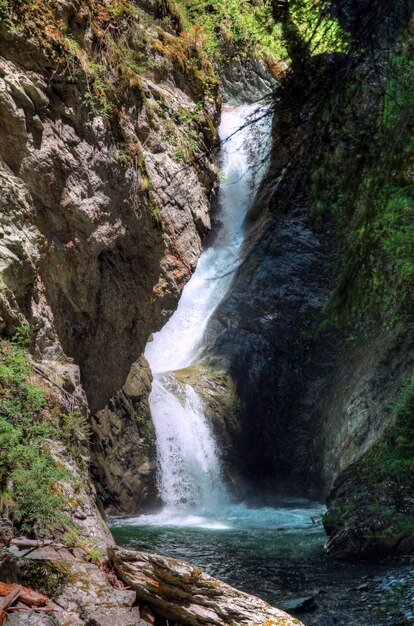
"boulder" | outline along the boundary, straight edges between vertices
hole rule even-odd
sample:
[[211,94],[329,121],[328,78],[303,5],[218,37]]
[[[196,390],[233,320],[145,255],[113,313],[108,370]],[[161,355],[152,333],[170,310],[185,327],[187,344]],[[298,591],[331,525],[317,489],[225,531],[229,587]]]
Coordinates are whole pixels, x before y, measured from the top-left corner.
[[401,479],[399,484],[391,480],[380,482],[373,479],[364,469],[364,456],[360,462],[349,467],[338,477],[327,499],[328,510],[324,517],[323,522],[328,538],[325,546],[328,554],[338,559],[364,559],[375,560],[394,555],[414,554],[414,525],[413,521],[414,497],[413,489]]
[[149,605],[159,614],[169,620],[190,626],[238,624],[250,624],[272,626],[301,626],[300,622],[283,611],[271,606],[261,599],[238,590],[210,576],[194,565],[177,559],[143,552],[132,551],[114,546],[108,551],[118,577],[136,592],[138,601],[144,602]]

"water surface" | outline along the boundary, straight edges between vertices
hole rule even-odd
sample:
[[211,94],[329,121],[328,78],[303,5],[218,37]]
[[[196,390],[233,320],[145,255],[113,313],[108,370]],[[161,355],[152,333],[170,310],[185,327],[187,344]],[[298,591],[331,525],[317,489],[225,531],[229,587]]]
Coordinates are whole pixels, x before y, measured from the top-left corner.
[[180,513],[166,509],[158,514],[113,520],[112,531],[117,543],[136,549],[155,552],[193,562],[211,575],[230,583],[247,592],[255,594],[272,603],[276,603],[285,598],[288,590],[295,594],[315,585],[315,572],[308,565],[317,566],[321,580],[337,567],[326,559],[323,552],[324,535],[320,520],[324,509],[321,504],[300,500],[289,499],[281,502],[280,507],[250,507],[245,504],[235,504],[213,513],[200,511]]
[[[283,609],[290,600],[305,596],[314,596],[317,607],[316,611],[298,615],[306,626],[404,626],[414,624],[411,618],[410,589],[414,580],[410,567],[391,564],[354,564],[335,561],[327,557],[323,548],[325,537],[320,519],[324,509],[323,505],[303,500],[285,499],[272,506],[256,507],[243,504],[231,505],[215,513],[198,511],[182,513],[165,509],[158,514],[112,520],[111,530],[117,543],[130,548],[158,553],[192,562],[211,575]],[[384,581],[391,580],[394,587],[387,588]]]

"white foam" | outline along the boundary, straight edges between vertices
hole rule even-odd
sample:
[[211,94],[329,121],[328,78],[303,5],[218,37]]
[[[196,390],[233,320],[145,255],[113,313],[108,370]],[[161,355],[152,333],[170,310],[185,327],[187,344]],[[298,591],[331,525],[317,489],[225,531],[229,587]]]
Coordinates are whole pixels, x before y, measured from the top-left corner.
[[202,511],[178,511],[174,508],[166,507],[159,513],[128,518],[114,521],[114,525],[129,526],[148,526],[170,528],[187,528],[223,531],[230,531],[259,529],[286,532],[294,532],[300,529],[319,529],[321,517],[326,508],[318,503],[303,500],[293,501],[285,500],[277,507],[255,507],[249,506],[244,503],[230,504],[224,507]]

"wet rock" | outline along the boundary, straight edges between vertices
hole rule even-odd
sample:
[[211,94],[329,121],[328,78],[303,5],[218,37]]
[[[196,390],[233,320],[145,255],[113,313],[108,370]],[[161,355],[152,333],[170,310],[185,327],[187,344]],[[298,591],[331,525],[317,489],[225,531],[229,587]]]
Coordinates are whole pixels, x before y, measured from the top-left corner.
[[211,577],[195,566],[169,557],[117,548],[111,548],[109,554],[118,575],[123,581],[136,591],[138,599],[149,604],[159,614],[169,620],[177,621],[183,625],[198,626],[213,624],[220,626],[227,624],[269,624],[284,626],[301,625],[298,621],[282,611],[271,606],[258,598],[239,591]]
[[318,625],[321,626],[335,626],[336,623],[337,625],[337,621],[333,618],[327,615],[320,615],[322,616],[318,616]]
[[288,611],[294,613],[301,613],[316,610],[317,606],[314,596],[307,596],[293,599],[286,603],[284,608]]
[[[378,559],[393,554],[406,554],[414,552],[414,527],[412,517],[414,502],[414,495],[408,487],[391,481],[380,483],[370,481],[363,471],[364,456],[360,462],[351,466],[338,477],[328,497],[328,510],[323,519],[324,526],[328,536],[326,548],[329,555],[342,559],[363,558]],[[368,586],[362,585],[359,590],[365,590]]]
[[[228,404],[228,397],[237,411],[236,420],[230,406],[220,411],[220,419],[229,444],[223,455],[226,462],[230,451],[230,464],[235,467],[234,459],[243,458],[243,464],[237,467],[242,485],[260,481],[261,487],[274,490],[299,485],[303,493],[317,481],[317,465],[309,437],[313,409],[305,391],[306,376],[303,370],[314,367],[303,356],[303,347],[298,339],[307,332],[311,320],[324,303],[329,289],[329,277],[325,274],[331,254],[325,236],[315,229],[305,207],[295,207],[289,214],[268,212],[267,200],[259,194],[256,214],[248,222],[249,233],[243,262],[230,290],[215,312],[208,324],[204,360],[210,368],[221,372],[230,381],[223,392],[217,384],[214,395],[223,397],[222,406]],[[232,396],[227,393],[228,388],[234,390]]]

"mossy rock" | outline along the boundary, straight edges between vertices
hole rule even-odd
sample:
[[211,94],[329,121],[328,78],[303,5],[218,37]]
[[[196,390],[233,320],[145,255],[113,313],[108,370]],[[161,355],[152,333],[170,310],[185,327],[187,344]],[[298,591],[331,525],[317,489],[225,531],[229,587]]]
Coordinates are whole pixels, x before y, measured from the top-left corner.
[[182,383],[188,384],[195,388],[203,400],[207,417],[214,431],[217,442],[218,441],[224,473],[231,484],[237,483],[237,478],[239,465],[237,441],[241,435],[242,427],[240,418],[242,411],[242,403],[236,391],[236,386],[231,374],[218,365],[209,363],[206,359],[174,372],[174,376]]
[[58,561],[19,557],[14,557],[5,549],[0,552],[0,577],[3,581],[11,583],[18,583],[44,594],[51,598],[57,597],[62,593],[64,586],[70,582],[72,576],[70,562],[64,560]]

